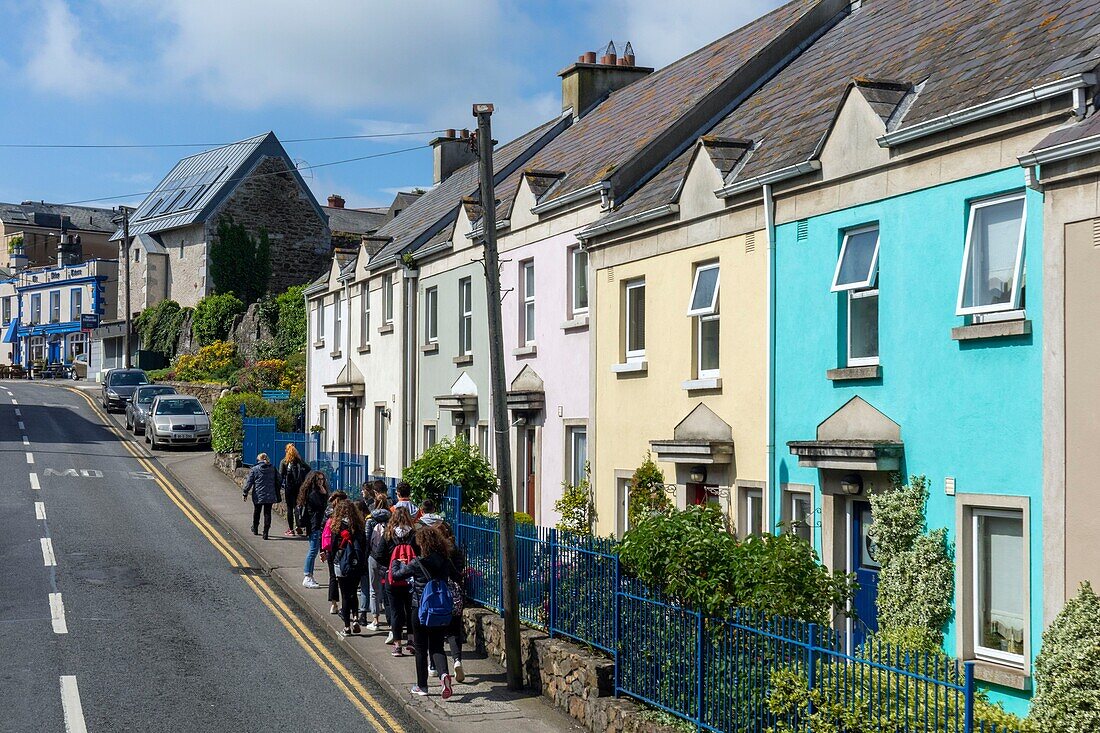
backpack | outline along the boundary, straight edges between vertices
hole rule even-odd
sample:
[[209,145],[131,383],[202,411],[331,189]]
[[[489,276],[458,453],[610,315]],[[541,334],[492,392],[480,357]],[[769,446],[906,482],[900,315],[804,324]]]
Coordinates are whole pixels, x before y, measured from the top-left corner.
[[396,565],[406,565],[416,558],[416,554],[411,542],[404,542],[396,545],[392,553],[386,579],[388,585],[392,587],[405,587],[409,584],[407,580],[394,580],[393,575]]
[[293,514],[296,525],[301,528],[306,528],[310,521],[308,505],[301,504],[295,506],[293,509]]
[[420,624],[428,628],[435,628],[447,626],[451,623],[454,614],[455,604],[455,599],[448,580],[429,577],[422,592],[418,613],[418,619]]
[[361,536],[354,535],[337,549],[334,559],[334,570],[337,577],[351,577],[360,572],[363,565],[364,555]]
[[293,461],[286,467],[286,487],[292,487],[299,488],[310,471],[309,465],[299,461]]

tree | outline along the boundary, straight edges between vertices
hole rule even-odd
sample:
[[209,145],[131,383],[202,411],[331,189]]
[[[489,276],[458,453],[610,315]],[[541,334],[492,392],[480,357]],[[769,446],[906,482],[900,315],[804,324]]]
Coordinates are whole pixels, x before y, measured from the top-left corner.
[[444,439],[427,449],[403,471],[402,478],[412,486],[417,502],[429,497],[441,507],[448,486],[457,485],[462,487],[462,510],[469,512],[479,511],[497,491],[497,477],[491,465],[476,447],[472,446],[460,437],[454,440]]
[[652,459],[651,453],[647,451],[645,459],[633,474],[629,484],[628,513],[628,519],[630,526],[634,526],[650,513],[668,511],[671,507],[671,502],[665,490],[664,476],[663,472]]
[[268,291],[271,276],[270,243],[266,230],[260,229],[258,241],[251,236],[242,224],[236,224],[229,218],[224,218],[218,223],[217,237],[210,245],[210,273],[215,293],[237,293],[245,303],[255,302]]
[[1082,733],[1100,730],[1100,634],[1097,630],[1097,621],[1100,617],[1100,600],[1087,580],[1081,584],[1075,597],[1070,599],[1042,636],[1042,647],[1035,661],[1035,677],[1036,689],[1031,708],[1031,717],[1043,731],[1065,731],[1069,733]]
[[156,305],[141,312],[133,324],[139,335],[144,349],[160,353],[167,359],[174,357],[184,321],[193,310],[189,308],[181,308],[179,304],[172,300],[163,300]]
[[555,526],[560,530],[587,536],[592,534],[592,524],[594,509],[592,505],[593,499],[590,487],[590,472],[589,463],[585,461],[584,470],[584,477],[578,485],[574,486],[567,481],[562,482],[563,493],[561,498],[555,502],[554,508],[561,516],[561,521]]
[[235,317],[244,313],[246,309],[244,303],[231,292],[227,293],[208,295],[201,299],[195,308],[192,325],[192,334],[201,346],[206,346],[220,340],[226,340],[229,336]]
[[275,331],[277,351],[284,358],[304,350],[306,346],[307,332],[307,316],[303,285],[291,287],[281,294],[277,296],[276,301],[278,313]]

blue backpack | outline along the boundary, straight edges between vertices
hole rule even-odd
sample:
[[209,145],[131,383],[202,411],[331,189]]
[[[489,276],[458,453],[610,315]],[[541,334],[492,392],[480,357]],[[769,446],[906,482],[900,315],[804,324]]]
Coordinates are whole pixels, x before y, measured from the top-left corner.
[[436,628],[449,625],[452,621],[455,603],[453,595],[446,579],[437,579],[429,577],[422,593],[418,611],[418,617],[420,624],[428,628]]

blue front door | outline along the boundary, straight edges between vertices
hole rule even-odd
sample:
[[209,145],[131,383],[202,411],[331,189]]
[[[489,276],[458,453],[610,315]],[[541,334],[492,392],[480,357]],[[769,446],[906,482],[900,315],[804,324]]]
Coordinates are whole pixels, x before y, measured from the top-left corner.
[[870,540],[868,531],[872,523],[871,508],[868,502],[853,502],[851,517],[852,564],[859,587],[852,605],[855,617],[852,621],[852,647],[862,644],[868,634],[877,631],[877,594],[878,578],[880,566],[875,557],[874,547]]

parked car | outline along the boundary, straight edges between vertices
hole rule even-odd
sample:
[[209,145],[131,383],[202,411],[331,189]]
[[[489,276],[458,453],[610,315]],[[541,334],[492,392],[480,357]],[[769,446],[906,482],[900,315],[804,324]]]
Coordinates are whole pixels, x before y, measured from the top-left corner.
[[144,385],[136,388],[131,399],[126,405],[125,420],[127,430],[131,430],[135,435],[144,434],[147,417],[154,398],[159,395],[177,394],[173,387],[166,385]]
[[197,398],[184,395],[159,395],[153,398],[146,420],[145,439],[153,448],[176,445],[209,445],[211,441],[210,418]]
[[103,380],[101,400],[103,407],[109,411],[113,408],[124,408],[127,402],[131,398],[136,387],[150,384],[150,380],[144,371],[140,369],[111,369],[106,372]]

